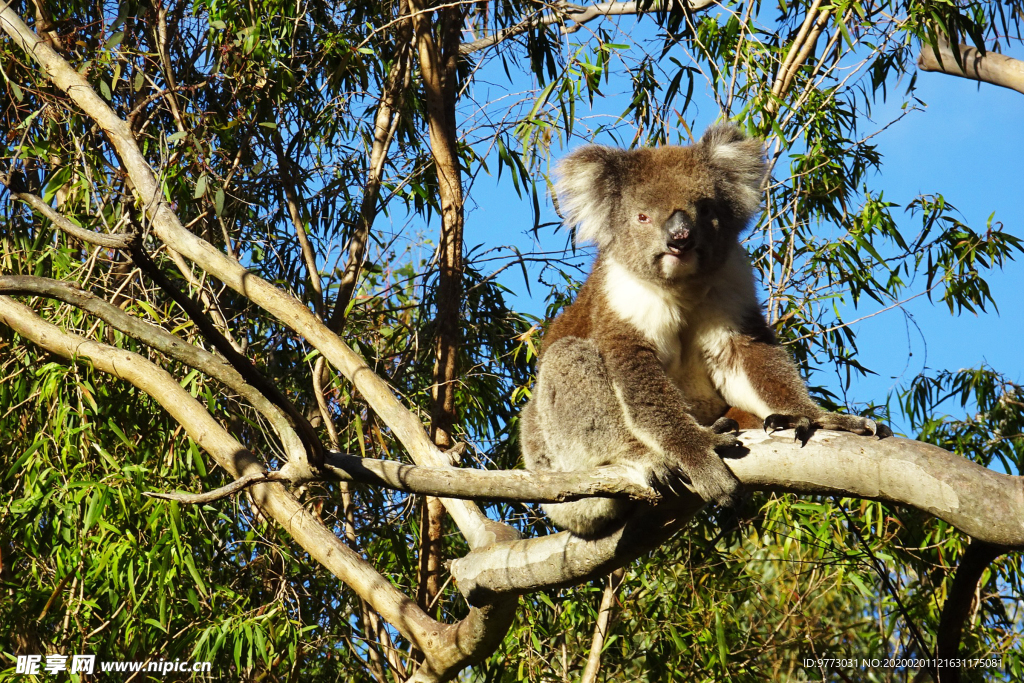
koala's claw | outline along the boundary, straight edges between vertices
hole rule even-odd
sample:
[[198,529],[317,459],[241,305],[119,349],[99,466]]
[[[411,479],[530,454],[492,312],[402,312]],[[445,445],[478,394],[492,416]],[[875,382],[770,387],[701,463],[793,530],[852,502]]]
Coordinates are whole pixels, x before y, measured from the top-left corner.
[[794,415],[772,414],[765,418],[764,423],[764,428],[766,432],[774,433],[776,431],[790,428],[794,429],[794,440],[799,442],[804,446],[814,432],[816,428],[823,426],[816,420],[812,421],[809,417],[798,415]]
[[708,450],[688,458],[685,453],[678,453],[650,467],[649,471],[650,483],[656,488],[666,493],[677,496],[691,490],[707,502],[727,506],[731,505],[738,498],[740,483],[713,449],[733,447],[740,444],[733,433],[724,435],[713,435]]
[[806,444],[812,434],[814,429],[810,420],[805,417],[799,417],[796,421],[794,428],[795,435],[794,439],[804,445]]
[[796,418],[797,417],[780,414],[771,414],[766,417],[763,422],[764,431],[770,433],[792,427]]
[[[692,488],[705,501],[727,507],[732,505],[738,499],[740,491],[740,484],[732,472],[715,452],[711,451],[706,458],[701,461],[697,467],[687,468],[686,474]],[[731,434],[716,436],[714,448],[725,448],[739,445],[738,440]]]
[[729,432],[738,433],[739,429],[739,425],[737,421],[731,418],[722,416],[710,428],[713,433],[718,434],[724,434]]

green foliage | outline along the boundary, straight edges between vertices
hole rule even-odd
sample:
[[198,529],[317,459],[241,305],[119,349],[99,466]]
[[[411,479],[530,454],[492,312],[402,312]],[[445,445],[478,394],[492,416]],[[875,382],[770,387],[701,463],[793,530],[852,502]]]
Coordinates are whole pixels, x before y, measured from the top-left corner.
[[[487,172],[533,205],[520,227],[542,236],[551,159],[581,138],[632,144],[687,142],[716,117],[728,117],[765,139],[774,171],[763,215],[746,243],[768,290],[768,317],[810,374],[836,371],[846,384],[864,372],[851,313],[899,307],[920,294],[958,314],[996,307],[986,278],[1021,252],[1021,240],[992,218],[984,229],[968,226],[942,194],[923,195],[903,208],[884,196],[883,160],[874,142],[873,110],[889,100],[914,109],[913,59],[921,43],[940,34],[989,48],[1020,37],[1021,2],[832,2],[827,26],[802,62],[795,42],[811,2],[766,4],[752,0],[689,13],[655,4],[637,20],[592,22],[562,34],[559,22],[534,26],[491,48],[461,56],[455,110],[468,195]],[[374,632],[353,593],[237,498],[192,508],[144,497],[143,491],[216,489],[227,477],[153,400],[119,380],[51,356],[0,326],[0,677],[13,679],[13,654],[95,654],[105,660],[181,659],[214,661],[214,677],[235,680],[371,680],[372,656],[393,645],[408,664],[408,645],[392,630]],[[404,47],[396,2],[298,3],[274,0],[147,3],[65,1],[46,4],[53,26],[47,38],[131,125],[167,199],[190,230],[313,308],[328,314],[361,212],[378,103]],[[737,511],[707,515],[675,541],[628,568],[603,658],[605,681],[906,680],[884,669],[833,672],[803,667],[805,656],[927,656],[965,539],[943,522],[875,502],[756,496]],[[163,271],[194,298],[305,415],[319,416],[310,378],[316,352],[271,316],[168,254],[150,235],[117,156],[94,127],[5,36],[0,42],[2,167],[14,189],[38,194],[72,221],[100,233],[139,229]],[[348,308],[344,337],[424,420],[429,413],[438,274],[432,254],[441,210],[418,70],[402,89],[366,264]],[[464,466],[518,467],[517,412],[529,394],[542,319],[520,310],[499,273],[520,271],[553,317],[571,298],[581,278],[578,255],[469,244],[463,283],[456,437],[472,446]],[[991,367],[922,376],[867,409],[907,420],[915,436],[1014,475],[1024,466],[1021,388]],[[118,251],[82,246],[25,206],[3,197],[0,272],[68,280],[196,344],[205,344],[191,320]],[[585,664],[603,583],[526,595],[504,645],[466,680],[574,680]],[[416,593],[420,520],[415,497],[360,486],[348,511],[335,487],[311,485],[302,499],[337,535],[346,536],[348,516],[358,551],[406,594]],[[281,463],[281,445],[260,415],[232,392],[70,306],[22,296],[45,319],[93,340],[141,353],[166,368],[236,437],[272,467]],[[1003,671],[971,672],[980,681],[1024,678],[1021,560],[1012,554],[990,566],[962,647],[966,655],[1003,656]],[[404,449],[348,383],[332,376],[326,398],[341,451],[402,460]],[[465,6],[465,24],[479,36],[511,28],[543,9],[538,3],[506,0]],[[487,512],[534,536],[550,529],[533,505],[492,505]],[[446,621],[464,617],[468,606],[449,584],[437,604]],[[298,223],[316,253],[317,273],[309,273],[287,203],[296,195]],[[784,62],[793,65],[788,88],[772,91]],[[465,553],[463,540],[449,533],[447,556]],[[15,2],[21,17],[36,16],[34,3]],[[822,401],[838,405],[840,397],[818,389]]]

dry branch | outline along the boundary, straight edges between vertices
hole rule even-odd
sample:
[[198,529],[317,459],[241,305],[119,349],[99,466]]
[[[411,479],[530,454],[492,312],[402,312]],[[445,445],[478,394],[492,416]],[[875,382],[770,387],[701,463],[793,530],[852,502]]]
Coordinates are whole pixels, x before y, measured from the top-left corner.
[[[73,67],[34,34],[8,5],[0,5],[0,27],[41,66],[48,79],[71,98],[109,137],[151,224],[153,234],[168,246],[261,307],[304,338],[350,379],[376,414],[384,420],[418,463],[439,467],[447,464],[446,457],[429,439],[417,417],[399,403],[387,385],[352,350],[304,305],[286,292],[256,276],[198,236],[187,230],[164,200],[157,178],[140,150],[127,123],[118,117]],[[506,599],[479,609],[474,607],[463,621],[448,626],[429,618],[415,603],[398,591],[303,508],[280,484],[266,483],[253,486],[254,501],[281,524],[318,561],[363,597],[427,657],[413,680],[426,681],[445,680],[470,664],[485,658],[501,642],[514,617],[516,599]],[[447,498],[443,502],[472,548],[482,548],[495,541],[518,537],[518,533],[507,525],[489,520],[474,503]],[[263,468],[204,411],[202,417],[190,416],[208,425],[193,437],[215,457],[229,461],[245,455],[256,472]],[[91,344],[103,361],[93,361],[102,370],[121,376],[109,355],[126,353],[81,339],[78,346]],[[133,383],[145,392],[154,380],[138,376]],[[67,335],[54,327],[54,332],[37,341],[41,346],[54,335]],[[167,373],[154,367],[161,377],[181,390]],[[6,307],[31,311],[4,297]],[[78,357],[80,350],[74,350],[66,349],[66,357]],[[246,473],[236,467],[229,469],[236,477]],[[153,365],[133,354],[133,362]],[[171,415],[184,424],[185,416]]]
[[30,193],[18,191],[8,179],[0,175],[0,183],[8,187],[12,196],[19,199],[51,221],[54,226],[69,235],[84,242],[98,246],[116,249],[125,249],[138,238],[132,233],[123,234],[105,234],[81,228],[47,204],[41,197]]
[[[477,469],[418,467],[394,461],[365,458],[354,455],[335,452],[327,454],[325,471],[327,475],[339,480],[425,495],[475,500],[538,503],[568,502],[588,497],[604,497],[625,498],[653,504],[662,500],[662,496],[652,489],[638,484],[629,478],[626,470],[613,466],[573,472],[481,470]],[[154,497],[174,500],[188,504],[205,503],[231,496],[259,479],[253,478],[241,484],[237,481],[218,489],[200,494],[174,493],[152,493]],[[264,479],[270,481],[304,482],[320,477],[301,469],[266,473]]]
[[224,499],[257,483],[275,481],[290,482],[292,478],[281,472],[254,472],[240,477],[225,486],[198,494],[192,494],[180,492],[143,492],[143,495],[157,499],[170,500],[189,505],[205,504]]
[[573,472],[498,471],[449,467],[441,468],[415,467],[388,460],[376,460],[332,452],[327,459],[328,469],[354,481],[399,490],[437,496],[492,501],[529,502],[566,502],[592,496],[616,497],[651,502],[657,501],[661,498],[655,491],[628,478],[626,472],[616,467],[605,467],[592,470]]

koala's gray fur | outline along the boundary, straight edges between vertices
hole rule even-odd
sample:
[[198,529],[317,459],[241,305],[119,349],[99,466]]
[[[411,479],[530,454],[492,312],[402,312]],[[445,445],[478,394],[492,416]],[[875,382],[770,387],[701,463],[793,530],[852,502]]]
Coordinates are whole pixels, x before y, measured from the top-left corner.
[[[520,419],[524,462],[529,469],[567,471],[612,464],[629,465],[643,482],[667,484],[682,475],[705,500],[726,503],[737,493],[738,483],[715,450],[737,444],[735,435],[719,433],[737,425],[723,416],[732,405],[775,427],[793,426],[806,431],[813,426],[873,435],[876,425],[866,418],[828,413],[812,402],[791,358],[775,341],[758,304],[752,270],[738,237],[758,209],[766,170],[761,144],[729,124],[711,127],[697,144],[628,151],[593,145],[573,151],[559,166],[556,191],[568,224],[578,226],[577,240],[596,242],[599,255],[575,302],[556,319],[545,334],[536,385]],[[581,536],[597,536],[625,515],[631,503],[618,499],[591,498],[575,502],[542,506],[555,524]]]

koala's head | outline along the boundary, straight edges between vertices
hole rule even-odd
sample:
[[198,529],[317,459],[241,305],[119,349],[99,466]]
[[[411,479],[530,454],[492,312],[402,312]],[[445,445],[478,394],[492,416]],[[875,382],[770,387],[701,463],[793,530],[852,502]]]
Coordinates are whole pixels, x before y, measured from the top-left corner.
[[766,166],[761,142],[747,137],[732,124],[712,126],[697,144],[688,147],[672,146],[628,150],[592,145],[575,150],[558,165],[556,189],[560,205],[568,225],[577,225],[577,242],[594,241],[603,257],[613,259],[637,275],[652,280],[678,280],[711,272],[719,267],[759,207]]

